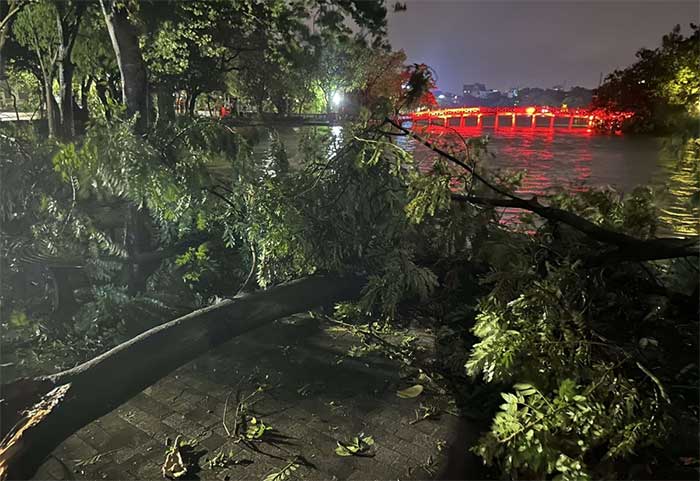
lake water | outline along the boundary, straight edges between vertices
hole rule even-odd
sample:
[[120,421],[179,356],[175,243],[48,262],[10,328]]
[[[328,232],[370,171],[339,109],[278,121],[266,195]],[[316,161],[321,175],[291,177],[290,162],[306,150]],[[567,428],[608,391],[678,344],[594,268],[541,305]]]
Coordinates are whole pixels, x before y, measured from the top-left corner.
[[[581,130],[516,128],[490,129],[450,129],[430,128],[429,135],[458,149],[464,145],[459,136],[474,137],[489,135],[489,155],[480,160],[480,167],[526,172],[520,191],[522,195],[543,195],[555,188],[563,188],[575,191],[597,187],[612,187],[624,194],[639,185],[651,185],[659,192],[661,220],[665,234],[688,235],[700,235],[700,209],[691,200],[700,190],[700,160],[695,152],[674,146],[670,139],[622,135],[611,135]],[[429,160],[431,152],[424,146],[404,137],[398,140],[405,149],[415,152],[419,159]],[[280,131],[281,138],[293,158],[298,140],[298,130]]]

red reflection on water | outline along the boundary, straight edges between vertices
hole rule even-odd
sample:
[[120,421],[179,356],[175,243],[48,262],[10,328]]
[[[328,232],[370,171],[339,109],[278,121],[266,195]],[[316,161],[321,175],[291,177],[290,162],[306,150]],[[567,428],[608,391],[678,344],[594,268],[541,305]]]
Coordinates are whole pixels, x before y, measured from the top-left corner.
[[[465,149],[464,139],[488,136],[492,138],[489,151],[494,154],[493,158],[487,156],[478,160],[480,167],[514,172],[521,171],[526,172],[518,192],[527,195],[545,195],[555,189],[565,188],[575,191],[585,190],[584,184],[591,174],[591,165],[592,156],[590,148],[577,148],[574,156],[570,155],[564,144],[570,144],[573,136],[577,137],[579,145],[583,140],[584,146],[595,134],[587,129],[528,128],[512,127],[493,129],[471,127],[459,128],[433,126],[419,129],[418,133],[426,137],[434,144],[453,153],[461,153],[464,158],[471,158]],[[431,154],[421,164],[421,170],[428,170],[434,160]],[[569,154],[564,158],[555,156],[556,152]],[[569,137],[569,140],[562,139],[561,136]],[[507,164],[502,163],[503,159],[507,159]]]
[[[577,192],[588,190],[586,184],[591,175],[592,151],[591,142],[598,134],[588,129],[533,128],[529,127],[505,127],[496,129],[472,127],[462,128],[433,126],[421,129],[417,133],[427,138],[436,145],[464,159],[470,158],[466,151],[464,139],[490,136],[488,151],[494,155],[486,155],[478,159],[477,169],[510,172],[526,171],[517,192],[525,197],[534,196],[543,196],[562,189]],[[426,149],[415,149],[421,170],[428,171],[435,161],[435,155]],[[519,224],[520,209],[503,209],[501,222],[505,224]]]

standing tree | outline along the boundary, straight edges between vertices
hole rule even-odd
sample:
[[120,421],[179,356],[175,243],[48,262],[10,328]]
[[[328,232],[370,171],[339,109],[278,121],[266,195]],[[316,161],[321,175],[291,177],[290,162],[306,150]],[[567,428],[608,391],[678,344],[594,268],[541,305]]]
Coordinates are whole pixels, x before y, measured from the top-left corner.
[[125,2],[114,0],[100,0],[101,6],[121,75],[122,100],[126,108],[126,113],[129,118],[137,116],[135,127],[137,132],[144,132],[148,126],[149,115],[148,108],[148,90],[147,73],[140,46],[137,28],[130,18],[130,13]]
[[72,138],[75,134],[74,113],[73,80],[75,65],[72,58],[72,54],[81,21],[86,5],[85,1],[73,0],[63,0],[56,2],[56,23],[59,42],[57,57],[59,82],[60,116],[61,135],[65,138]]
[[700,77],[697,72],[700,61],[700,30],[697,25],[691,24],[691,34],[686,37],[682,34],[678,25],[668,34],[663,37],[661,46],[655,49],[642,49],[637,52],[637,62],[627,68],[614,71],[596,91],[594,105],[604,109],[633,111],[636,115],[630,119],[628,127],[637,131],[672,131],[687,125],[694,133],[697,128],[697,119],[700,114]]
[[[58,134],[66,138],[72,137],[75,133],[73,115],[73,78],[74,64],[72,58],[72,53],[78,31],[81,17],[87,4],[78,1],[52,2],[46,0],[30,5],[18,13],[13,29],[16,39],[22,46],[31,50],[34,54],[39,67],[46,100],[48,125],[50,136]],[[58,73],[60,105],[56,103],[53,88],[57,72]]]
[[334,96],[353,90],[361,85],[363,77],[362,66],[368,58],[370,52],[361,41],[343,36],[326,35],[322,38],[317,39],[316,48],[318,58],[316,83],[318,88],[322,91],[325,101],[326,113],[331,114]]
[[75,64],[75,82],[80,85],[80,115],[83,120],[87,120],[89,106],[88,102],[89,94],[93,87],[97,97],[103,108],[104,114],[107,118],[111,118],[111,104],[120,100],[120,75],[110,38],[107,32],[103,15],[99,7],[95,8],[91,7],[87,9],[81,22],[72,57]]
[[51,3],[44,1],[30,5],[19,12],[13,26],[14,37],[20,45],[32,51],[39,68],[45,99],[49,136],[55,136],[58,132],[58,107],[53,91],[53,86],[61,42],[56,27],[56,20],[57,16],[56,7]]
[[2,0],[0,3],[0,89],[6,96],[10,95],[10,88],[6,73],[7,61],[7,54],[5,49],[12,26],[17,14],[28,4],[28,0]]

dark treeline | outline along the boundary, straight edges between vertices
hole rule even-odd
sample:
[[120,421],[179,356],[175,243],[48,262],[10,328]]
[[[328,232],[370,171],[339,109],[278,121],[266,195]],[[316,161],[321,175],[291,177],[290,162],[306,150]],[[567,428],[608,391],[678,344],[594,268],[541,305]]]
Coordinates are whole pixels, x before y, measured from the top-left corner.
[[696,136],[700,114],[700,75],[697,68],[700,63],[700,31],[697,25],[690,24],[691,35],[684,36],[679,25],[663,38],[660,47],[653,49],[640,49],[636,55],[638,59],[634,64],[624,69],[616,70],[607,76],[604,83],[595,92],[595,106],[616,110],[632,111],[636,114],[625,127],[627,131],[640,132],[670,133],[684,131]]

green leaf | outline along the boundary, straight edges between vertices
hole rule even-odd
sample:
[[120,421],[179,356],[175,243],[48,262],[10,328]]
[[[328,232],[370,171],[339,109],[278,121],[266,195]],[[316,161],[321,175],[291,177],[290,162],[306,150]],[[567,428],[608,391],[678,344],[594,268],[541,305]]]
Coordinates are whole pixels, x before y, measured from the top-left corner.
[[267,475],[262,481],[282,481],[289,477],[294,471],[296,471],[299,466],[296,460],[289,463],[284,467],[281,470],[273,472]]
[[524,396],[528,396],[533,394],[537,392],[537,389],[532,386],[531,384],[523,383],[517,383],[514,385],[514,389],[520,394]]
[[346,457],[349,456],[353,456],[354,453],[352,452],[338,441],[337,443],[337,447],[335,449],[335,453],[340,456]]
[[424,388],[421,384],[418,384],[396,392],[397,396],[404,399],[416,398],[418,396],[423,392]]
[[669,404],[671,404],[671,401],[666,392],[662,384],[658,378],[650,371],[638,362],[636,364],[656,385],[663,399]]
[[351,442],[345,443],[337,441],[337,446],[334,451],[337,455],[345,457],[350,456],[371,456],[368,452],[375,442],[372,436],[365,436],[363,432],[358,436],[353,437]]

